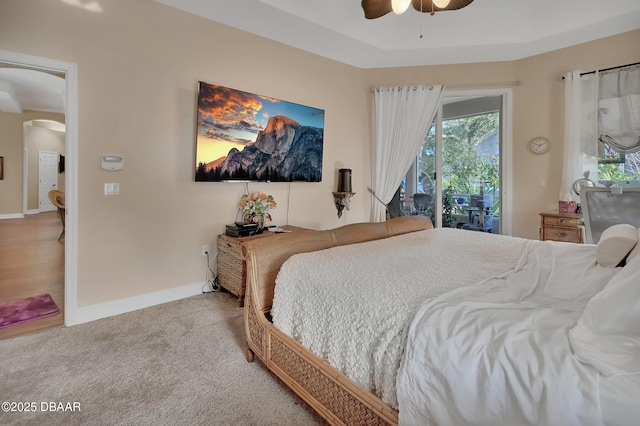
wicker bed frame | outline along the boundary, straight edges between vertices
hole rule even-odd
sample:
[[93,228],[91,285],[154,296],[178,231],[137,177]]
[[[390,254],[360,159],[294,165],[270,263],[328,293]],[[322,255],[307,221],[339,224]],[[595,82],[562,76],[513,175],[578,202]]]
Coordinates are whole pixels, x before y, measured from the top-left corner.
[[247,265],[247,284],[244,313],[247,350],[246,355],[249,362],[253,362],[255,354],[278,377],[304,400],[330,424],[343,425],[398,425],[397,411],[338,371],[299,343],[276,328],[270,321],[270,312],[273,299],[276,276],[282,264],[293,254],[314,251],[332,247],[386,238],[393,236],[432,228],[432,223],[427,216],[406,216],[379,223],[364,223],[352,224],[331,230],[319,231],[303,230],[277,235],[271,238],[259,239],[243,243],[242,251]]

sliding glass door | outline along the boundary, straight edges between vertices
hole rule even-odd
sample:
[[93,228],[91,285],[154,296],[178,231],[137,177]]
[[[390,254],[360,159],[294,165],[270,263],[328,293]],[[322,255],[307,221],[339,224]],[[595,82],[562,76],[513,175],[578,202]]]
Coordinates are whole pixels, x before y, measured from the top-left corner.
[[509,233],[505,226],[503,202],[511,200],[503,179],[510,174],[510,158],[505,135],[509,134],[505,128],[505,108],[507,104],[504,93],[476,94],[466,93],[445,95],[442,105],[431,126],[415,162],[407,173],[400,191],[404,214],[428,214],[436,227],[451,227],[493,233]]

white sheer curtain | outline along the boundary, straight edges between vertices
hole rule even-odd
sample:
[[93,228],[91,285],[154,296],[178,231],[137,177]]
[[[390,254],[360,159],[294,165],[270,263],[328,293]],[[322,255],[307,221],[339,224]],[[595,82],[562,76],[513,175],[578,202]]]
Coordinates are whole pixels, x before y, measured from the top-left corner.
[[565,127],[562,183],[559,196],[561,200],[580,202],[572,188],[573,182],[578,179],[584,177],[584,172],[589,171],[589,178],[597,183],[598,133],[598,73],[582,75],[580,71],[573,71],[565,75]]
[[431,85],[429,86],[405,86],[376,88],[374,92],[374,101],[372,167],[372,187],[376,197],[372,197],[372,221],[384,221],[386,216],[386,206],[390,201],[410,166],[415,159],[442,99],[443,85]]

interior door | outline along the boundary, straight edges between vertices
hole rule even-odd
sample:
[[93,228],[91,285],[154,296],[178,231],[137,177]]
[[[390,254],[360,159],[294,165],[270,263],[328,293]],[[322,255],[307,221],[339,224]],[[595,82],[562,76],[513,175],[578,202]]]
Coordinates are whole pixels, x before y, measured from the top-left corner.
[[58,189],[58,174],[57,165],[58,153],[51,151],[39,151],[39,169],[38,173],[39,181],[39,211],[44,212],[56,210],[56,207],[51,202],[48,196],[49,191],[56,189]]

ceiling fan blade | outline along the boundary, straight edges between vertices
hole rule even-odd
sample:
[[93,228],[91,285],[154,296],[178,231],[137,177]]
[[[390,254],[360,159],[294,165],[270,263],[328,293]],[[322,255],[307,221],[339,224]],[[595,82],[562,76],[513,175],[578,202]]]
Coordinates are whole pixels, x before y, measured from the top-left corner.
[[362,0],[361,5],[365,15],[365,18],[370,19],[375,19],[383,16],[392,11],[391,2],[390,0]]
[[417,11],[425,13],[437,12],[452,10],[456,10],[461,9],[467,6],[473,2],[473,0],[451,0],[449,4],[444,8],[440,8],[432,4],[432,0],[412,0],[413,8]]

